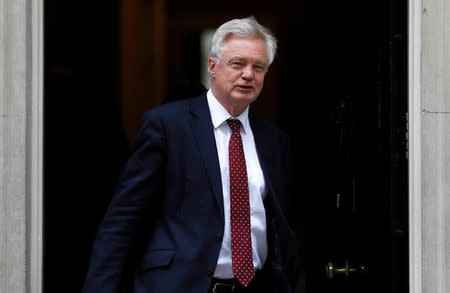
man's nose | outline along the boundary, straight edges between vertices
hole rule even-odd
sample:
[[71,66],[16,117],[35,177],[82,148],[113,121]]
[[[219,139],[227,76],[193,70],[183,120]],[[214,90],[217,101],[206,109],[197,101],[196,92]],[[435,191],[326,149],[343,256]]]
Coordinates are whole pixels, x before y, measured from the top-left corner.
[[252,80],[254,78],[254,74],[253,70],[251,66],[248,66],[244,67],[242,74],[242,78],[246,80]]

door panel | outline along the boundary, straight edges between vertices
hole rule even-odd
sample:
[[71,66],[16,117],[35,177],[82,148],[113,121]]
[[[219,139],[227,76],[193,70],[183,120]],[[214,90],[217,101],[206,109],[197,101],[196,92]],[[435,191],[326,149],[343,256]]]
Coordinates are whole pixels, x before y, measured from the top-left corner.
[[299,72],[290,79],[283,95],[282,122],[293,138],[296,152],[296,182],[300,182],[293,191],[294,197],[293,212],[296,216],[297,229],[301,238],[306,292],[310,293],[369,292],[408,292],[407,156],[406,149],[406,107],[407,103],[406,82],[407,73],[406,60],[406,1],[352,1],[329,3],[307,1],[305,5],[305,19],[291,30],[299,32],[300,38],[290,42],[291,54],[299,53],[298,61],[290,64]]

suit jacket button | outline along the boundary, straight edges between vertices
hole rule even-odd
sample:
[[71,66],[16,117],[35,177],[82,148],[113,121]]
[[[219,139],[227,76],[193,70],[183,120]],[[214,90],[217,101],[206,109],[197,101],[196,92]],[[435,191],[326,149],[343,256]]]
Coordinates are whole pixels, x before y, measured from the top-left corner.
[[280,252],[281,251],[277,248],[274,248],[273,250],[274,256],[278,256]]
[[211,276],[209,277],[213,276],[213,272],[210,268],[208,271],[208,276]]
[[222,241],[222,236],[218,234],[217,236],[216,234],[216,241],[218,242]]

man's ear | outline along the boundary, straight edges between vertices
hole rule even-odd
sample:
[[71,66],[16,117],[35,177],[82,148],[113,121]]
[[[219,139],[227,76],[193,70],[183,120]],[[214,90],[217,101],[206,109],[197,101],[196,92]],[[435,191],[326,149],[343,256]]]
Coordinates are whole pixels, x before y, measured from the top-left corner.
[[211,78],[215,78],[215,70],[216,62],[215,58],[211,57],[209,57],[208,62],[208,72]]

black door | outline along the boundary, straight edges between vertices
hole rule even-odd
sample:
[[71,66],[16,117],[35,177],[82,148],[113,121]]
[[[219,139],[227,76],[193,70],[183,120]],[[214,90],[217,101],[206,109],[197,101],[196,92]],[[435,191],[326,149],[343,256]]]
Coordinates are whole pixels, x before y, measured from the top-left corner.
[[305,18],[290,32],[301,36],[291,42],[290,55],[293,61],[288,72],[298,72],[289,77],[289,86],[285,88],[281,120],[293,138],[295,154],[296,183],[293,189],[293,212],[300,238],[305,288],[307,293],[372,292],[408,292],[407,151],[406,145],[407,123],[407,66],[406,1],[308,1],[305,6]]

